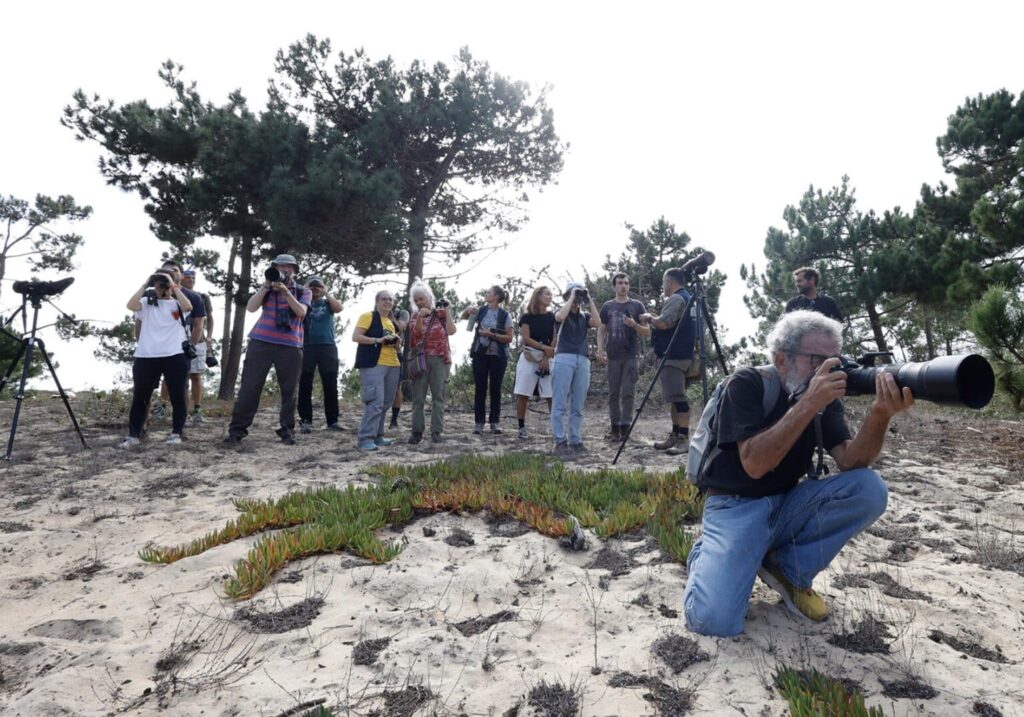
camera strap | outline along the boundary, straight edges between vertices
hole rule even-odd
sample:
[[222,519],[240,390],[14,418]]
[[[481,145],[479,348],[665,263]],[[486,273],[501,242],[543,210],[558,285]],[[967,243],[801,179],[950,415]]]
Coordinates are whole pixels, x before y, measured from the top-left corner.
[[185,334],[185,340],[191,343],[191,334],[188,327],[185,317],[185,313],[177,300],[175,300],[176,305],[178,309],[179,317],[180,322],[183,327]]
[[816,444],[817,463],[815,467],[813,456],[808,466],[807,479],[816,480],[829,473],[829,469],[824,462],[823,431],[822,426],[822,412],[817,412],[813,420]]

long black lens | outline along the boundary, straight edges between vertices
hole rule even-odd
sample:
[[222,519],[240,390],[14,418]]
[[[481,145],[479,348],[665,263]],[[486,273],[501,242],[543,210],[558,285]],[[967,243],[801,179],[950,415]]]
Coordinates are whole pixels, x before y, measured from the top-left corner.
[[995,385],[994,371],[988,361],[982,356],[976,354],[945,356],[924,362],[896,364],[880,367],[863,367],[846,364],[843,369],[848,374],[846,396],[875,394],[875,378],[878,372],[892,373],[899,388],[909,387],[916,399],[927,400],[941,405],[962,406],[974,409],[981,409],[989,403],[994,393]]
[[272,266],[265,270],[265,277],[267,281],[273,282],[280,282],[284,281],[282,273],[277,268]]

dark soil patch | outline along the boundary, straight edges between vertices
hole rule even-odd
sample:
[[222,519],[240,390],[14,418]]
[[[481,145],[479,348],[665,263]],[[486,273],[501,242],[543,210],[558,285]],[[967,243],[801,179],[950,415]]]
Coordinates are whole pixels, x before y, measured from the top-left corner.
[[988,703],[979,701],[977,701],[973,704],[972,713],[981,717],[1003,717],[1002,713],[999,709]]
[[701,649],[694,640],[680,635],[670,634],[658,639],[652,646],[652,652],[669,666],[676,675],[692,665],[709,659],[709,655]]
[[916,523],[920,521],[920,515],[916,513],[909,513],[900,518],[897,522],[904,524],[909,523]]
[[105,564],[99,561],[93,561],[77,568],[63,575],[63,579],[68,581],[75,580],[89,581],[97,573],[106,568]]
[[12,505],[15,510],[21,510],[29,508],[33,506],[41,500],[43,496],[32,496],[16,502]]
[[543,717],[574,717],[578,714],[580,698],[579,691],[558,683],[549,683],[542,680],[538,685],[534,686],[528,694],[528,704],[537,709],[539,715]]
[[142,488],[142,494],[148,498],[182,498],[187,496],[189,491],[204,483],[197,478],[187,472],[178,472],[168,476],[158,477]]
[[9,642],[0,642],[0,655],[13,656],[23,656],[40,647],[42,643],[34,642],[25,642],[21,643]]
[[882,571],[876,571],[869,574],[849,574],[841,576],[833,581],[833,585],[838,588],[854,587],[867,588],[872,583],[876,584],[883,594],[899,599],[911,599],[932,602],[932,598],[926,594],[901,585],[890,575]]
[[471,534],[459,527],[454,527],[444,541],[445,543],[454,547],[467,547],[475,545],[475,540]]
[[998,651],[991,650],[975,642],[950,635],[938,630],[931,630],[928,637],[935,642],[946,645],[963,654],[971,657],[1001,664],[1009,663],[1007,658]]
[[919,550],[919,546],[915,543],[911,541],[899,541],[891,543],[884,559],[895,562],[908,562],[914,558]]
[[670,608],[663,603],[658,605],[658,610],[661,615],[666,618],[679,618],[679,613],[677,610]]
[[387,691],[382,693],[383,703],[383,710],[371,710],[368,714],[372,717],[412,717],[424,705],[435,699],[435,695],[427,688],[420,686],[410,686],[398,691]]
[[198,641],[190,641],[174,645],[156,662],[155,669],[158,675],[164,673],[173,672],[188,663],[192,656],[202,647]]
[[644,688],[648,690],[642,697],[658,709],[658,714],[667,717],[686,714],[692,707],[694,693],[684,689],[673,688],[654,677],[639,676],[626,672],[618,672],[608,682],[610,687],[626,689],[635,688]]
[[422,531],[424,537],[436,537],[436,531],[433,527],[423,526]]
[[888,682],[884,680],[880,680],[883,686],[882,694],[890,698],[897,699],[931,699],[935,697],[939,694],[936,689],[916,678],[907,678],[907,679]]
[[309,597],[294,605],[275,611],[266,611],[246,606],[237,610],[235,614],[236,618],[245,622],[251,630],[258,633],[277,634],[308,627],[319,614],[324,604],[324,600],[319,597]]
[[634,569],[640,564],[627,554],[615,550],[607,546],[603,546],[598,552],[592,560],[584,566],[587,569],[595,569],[608,570],[614,578],[627,574]]
[[908,540],[918,536],[919,531],[917,527],[904,525],[899,526],[891,525],[876,525],[869,527],[866,532],[872,535],[886,540],[899,542]]
[[652,601],[650,597],[647,593],[642,593],[632,600],[630,604],[631,604],[646,608],[652,606]]
[[829,643],[843,649],[863,654],[882,653],[888,653],[889,645],[894,638],[887,624],[869,614],[856,623],[852,632],[836,634],[828,639]]
[[302,574],[300,570],[292,570],[283,574],[278,580],[280,583],[289,583],[289,584],[301,582],[302,578]]
[[25,524],[13,522],[0,521],[0,532],[4,533],[27,532],[31,531],[33,529]]
[[365,640],[358,643],[353,647],[353,660],[354,664],[367,666],[375,663],[380,653],[387,647],[390,642],[390,638],[381,638],[372,640]]
[[506,610],[487,616],[473,618],[452,624],[463,636],[475,636],[488,630],[496,624],[513,620],[517,617],[516,613]]
[[488,526],[489,532],[491,536],[510,538],[519,537],[527,533],[531,532],[531,528],[525,524],[515,519],[508,516],[497,516],[491,513],[487,513],[484,519]]

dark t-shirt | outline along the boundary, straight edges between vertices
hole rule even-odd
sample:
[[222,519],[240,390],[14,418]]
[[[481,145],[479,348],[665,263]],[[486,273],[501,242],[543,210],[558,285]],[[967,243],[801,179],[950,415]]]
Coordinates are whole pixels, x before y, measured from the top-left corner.
[[[739,369],[729,381],[721,400],[717,417],[717,442],[722,451],[712,462],[706,473],[706,485],[749,497],[760,497],[782,493],[792,488],[806,474],[816,448],[814,422],[810,423],[777,467],[756,481],[743,470],[737,442],[749,439],[774,425],[788,410],[791,404],[784,387],[774,408],[766,418],[763,414],[763,380],[754,368]],[[851,437],[844,418],[842,403],[838,399],[827,406],[822,417],[823,446],[827,452]]]
[[529,327],[529,335],[531,339],[545,345],[553,345],[555,326],[554,314],[550,312],[541,314],[525,314],[521,317],[519,322],[520,326],[525,325]]
[[801,310],[815,311],[835,320],[842,322],[843,317],[835,301],[830,297],[819,293],[815,299],[811,299],[803,295],[799,295],[789,300],[786,305],[785,309],[785,313]]
[[569,313],[559,330],[556,354],[568,354],[589,355],[589,347],[587,338],[590,316],[589,312],[574,311]]
[[186,322],[189,327],[189,333],[192,329],[192,320],[199,318],[205,318],[207,315],[206,303],[203,299],[202,295],[191,290],[181,287],[182,292],[192,305],[192,311],[186,315]]
[[607,333],[606,352],[609,360],[620,360],[637,358],[638,352],[638,340],[636,330],[625,325],[624,318],[629,315],[634,321],[639,322],[640,315],[644,313],[644,306],[641,302],[631,299],[625,302],[620,302],[613,299],[604,303],[600,310],[600,317]]

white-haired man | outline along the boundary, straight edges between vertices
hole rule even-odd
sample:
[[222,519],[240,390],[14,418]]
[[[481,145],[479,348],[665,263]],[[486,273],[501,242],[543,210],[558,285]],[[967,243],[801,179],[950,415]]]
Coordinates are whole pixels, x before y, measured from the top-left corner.
[[[878,372],[875,399],[857,434],[851,438],[839,399],[845,394],[846,374],[838,370],[842,328],[839,323],[816,312],[796,311],[783,316],[768,338],[774,369],[739,369],[723,390],[714,427],[721,452],[710,462],[701,480],[707,489],[701,535],[690,552],[683,608],[688,629],[704,635],[729,636],[741,633],[754,580],[759,577],[780,595],[791,611],[818,622],[828,616],[827,604],[811,587],[815,576],[826,568],[847,542],[881,516],[887,506],[887,487],[878,473],[868,468],[880,453],[890,418],[914,404],[909,388],[899,389],[890,373]],[[819,413],[823,448],[832,455],[841,472],[823,480],[800,480],[809,470],[817,444],[815,418]],[[780,382],[776,405],[765,414],[763,403],[768,380]]]

